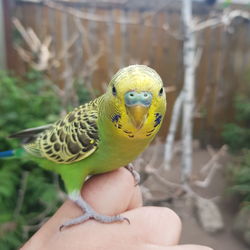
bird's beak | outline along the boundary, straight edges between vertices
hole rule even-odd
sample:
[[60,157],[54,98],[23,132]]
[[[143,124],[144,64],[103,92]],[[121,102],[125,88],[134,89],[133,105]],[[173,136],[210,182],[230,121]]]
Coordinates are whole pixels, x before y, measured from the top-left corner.
[[127,112],[135,128],[139,130],[143,125],[148,115],[148,112],[152,102],[152,93],[147,91],[143,91],[139,92],[132,90],[127,92],[126,91],[124,98]]
[[126,107],[128,114],[132,122],[137,129],[140,129],[143,125],[148,115],[148,113],[149,107],[146,107],[142,105],[136,105],[134,106]]

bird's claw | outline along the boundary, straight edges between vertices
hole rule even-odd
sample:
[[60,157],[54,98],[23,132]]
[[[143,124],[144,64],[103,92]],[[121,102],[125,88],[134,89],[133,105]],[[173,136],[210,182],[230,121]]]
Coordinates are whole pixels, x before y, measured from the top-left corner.
[[84,211],[84,214],[83,215],[76,218],[70,220],[66,222],[59,227],[60,232],[61,231],[66,227],[82,223],[90,219],[93,219],[99,222],[104,223],[109,223],[127,221],[129,225],[130,224],[130,220],[122,215],[108,216],[100,214],[95,211],[81,198],[80,198],[74,202]]
[[140,183],[140,175],[134,168],[133,164],[131,163],[130,163],[126,166],[124,167],[133,175],[135,182],[135,186],[139,185]]
[[90,219],[93,219],[99,222],[104,223],[109,223],[118,222],[127,221],[129,225],[130,224],[130,220],[127,218],[120,215],[114,216],[107,216],[98,214],[92,215],[88,215],[84,214],[84,215],[70,220],[60,226],[59,229],[61,231],[65,228],[74,225],[82,223]]

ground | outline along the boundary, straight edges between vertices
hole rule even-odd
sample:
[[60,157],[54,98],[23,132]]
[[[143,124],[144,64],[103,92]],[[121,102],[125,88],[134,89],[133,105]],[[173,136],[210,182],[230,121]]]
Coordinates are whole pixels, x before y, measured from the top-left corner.
[[[181,240],[181,244],[198,244],[210,246],[215,250],[245,250],[250,249],[232,233],[232,226],[237,210],[238,203],[229,194],[227,186],[228,178],[227,170],[232,158],[226,153],[225,155],[221,156],[218,162],[221,166],[216,172],[209,186],[205,188],[198,188],[193,185],[192,187],[195,192],[202,197],[210,199],[214,198],[220,209],[224,224],[224,229],[221,231],[213,234],[205,232],[199,223],[193,205],[192,199],[188,199],[184,196],[179,194],[182,192],[173,187],[168,188],[158,177],[153,174],[150,174],[143,186],[150,190],[149,194],[144,190],[145,203],[149,205],[157,205],[170,207],[172,209],[180,216],[183,224],[183,230]],[[202,149],[196,146],[194,151],[193,164],[194,169],[193,174],[193,179],[200,179],[200,170],[211,158],[211,156],[206,149]],[[170,171],[161,170],[159,171],[161,178],[162,178],[175,183],[179,183],[180,169],[180,154],[177,153]],[[156,151],[161,156],[163,151],[163,147],[159,145]],[[173,191],[176,198],[170,198],[173,197]],[[158,165],[157,161],[153,164]],[[150,155],[147,151],[146,155]],[[151,200],[147,198],[151,196]],[[153,153],[152,149],[149,150]],[[152,159],[152,153],[150,157]]]

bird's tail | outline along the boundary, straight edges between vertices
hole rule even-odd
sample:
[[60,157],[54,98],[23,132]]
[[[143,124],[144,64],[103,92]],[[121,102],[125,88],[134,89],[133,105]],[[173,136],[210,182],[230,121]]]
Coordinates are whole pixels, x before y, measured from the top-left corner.
[[21,157],[25,151],[24,150],[23,148],[18,148],[18,149],[3,151],[4,152],[0,152],[0,158],[8,158],[17,157]]

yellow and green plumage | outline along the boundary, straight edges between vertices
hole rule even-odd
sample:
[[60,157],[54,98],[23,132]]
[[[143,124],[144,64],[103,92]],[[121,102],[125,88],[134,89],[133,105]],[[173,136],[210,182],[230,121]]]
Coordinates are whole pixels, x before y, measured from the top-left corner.
[[[84,181],[87,176],[110,171],[126,165],[132,161],[145,149],[155,136],[159,129],[166,110],[166,99],[162,81],[158,74],[152,69],[143,65],[133,65],[122,69],[115,74],[110,83],[105,94],[90,102],[76,108],[62,119],[53,124],[33,129],[25,130],[11,136],[18,137],[23,139],[23,154],[18,149],[18,155],[31,157],[35,161],[42,167],[60,174],[64,182],[67,191],[72,199],[76,201],[79,197],[80,191]],[[69,225],[77,223],[69,223]]]

